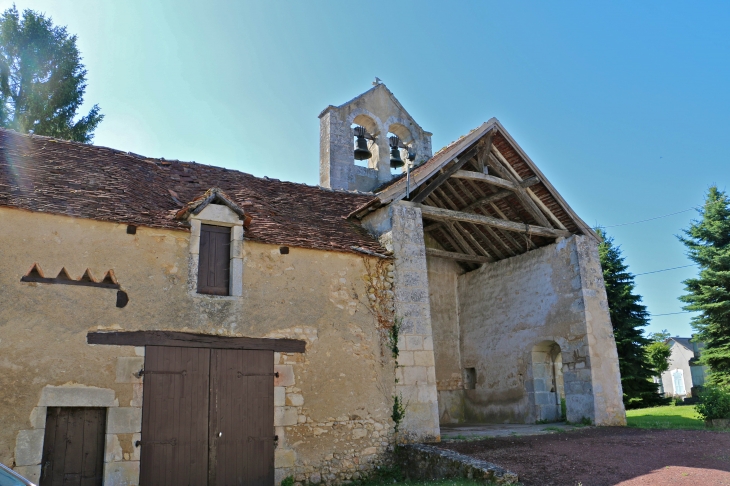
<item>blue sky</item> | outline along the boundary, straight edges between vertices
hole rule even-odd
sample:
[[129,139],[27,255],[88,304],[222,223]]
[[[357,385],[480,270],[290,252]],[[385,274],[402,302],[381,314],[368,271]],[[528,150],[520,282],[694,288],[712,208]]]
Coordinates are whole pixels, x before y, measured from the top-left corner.
[[[98,103],[106,117],[96,132],[95,143],[151,156],[188,160],[228,167],[263,176],[314,184],[318,181],[318,113],[329,104],[339,105],[369,88],[375,75],[381,78],[424,129],[432,131],[435,150],[496,115],[586,223],[610,226],[678,212],[700,205],[711,183],[727,189],[730,117],[730,2],[625,1],[599,2],[393,1],[346,2],[326,1],[148,1],[25,0],[15,5],[42,11],[77,35],[88,72],[87,103]],[[696,214],[685,212],[653,221],[609,228],[635,274],[690,264],[676,236]],[[639,292],[653,315],[681,311],[682,280],[697,273],[693,267],[635,277]],[[689,335],[689,313],[654,317],[649,331],[668,329],[672,334]]]

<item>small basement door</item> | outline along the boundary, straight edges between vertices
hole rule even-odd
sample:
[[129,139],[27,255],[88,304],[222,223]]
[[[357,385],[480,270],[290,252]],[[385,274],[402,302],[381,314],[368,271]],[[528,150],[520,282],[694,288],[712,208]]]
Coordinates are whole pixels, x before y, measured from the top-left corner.
[[153,346],[146,346],[143,393],[143,411],[140,482],[140,486],[219,485],[274,485],[274,388],[273,351]]
[[43,450],[40,486],[102,486],[103,477],[106,408],[86,408],[48,407],[47,412]]

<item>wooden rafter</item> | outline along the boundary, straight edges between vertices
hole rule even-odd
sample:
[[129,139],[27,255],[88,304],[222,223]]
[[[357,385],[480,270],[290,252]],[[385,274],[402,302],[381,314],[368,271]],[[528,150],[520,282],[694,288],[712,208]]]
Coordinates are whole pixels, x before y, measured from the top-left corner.
[[[453,246],[471,255],[476,255],[476,253],[470,245],[466,241],[460,231],[463,230],[459,225],[451,222],[442,222],[446,230],[458,244]],[[443,207],[443,204],[436,194],[435,192],[429,196],[428,200],[436,207]]]
[[[499,208],[495,203],[490,203],[490,207],[494,210],[497,215],[504,220],[510,220]],[[529,238],[524,234],[520,236],[522,236],[528,247],[536,248],[535,243]],[[508,234],[509,237],[513,243],[516,247],[520,248],[521,246],[512,236]]]
[[516,183],[502,178],[478,172],[462,170],[457,170],[452,176],[451,178],[476,180],[513,191],[517,191],[520,186]]
[[[535,204],[526,192],[524,188],[518,186],[514,193],[524,207],[539,224],[545,227],[552,228],[551,224],[546,217]],[[512,172],[502,165],[502,162],[495,156],[491,156],[489,159],[490,166],[503,178],[511,181],[517,183],[519,182]],[[494,146],[492,150],[497,150]]]
[[[514,251],[500,236],[501,235],[505,237],[508,240],[513,237],[508,233],[499,229],[493,229],[488,226],[481,226],[471,225],[474,229],[484,235],[484,239],[489,243],[489,247],[496,253],[499,258],[504,258],[505,256],[502,250],[498,249],[484,233],[485,231],[496,241],[498,241],[511,256],[517,255]],[[484,196],[484,192],[475,184],[471,180],[465,181],[470,185],[474,192],[480,196]],[[456,179],[454,183],[459,186],[466,195],[468,192],[460,180]],[[465,200],[463,204],[467,204]],[[519,247],[519,244],[514,246]]]
[[[482,237],[491,251],[500,258],[504,258],[505,256],[503,252],[491,242],[490,238],[486,236],[480,227],[470,223],[466,223],[474,232]],[[449,181],[446,181],[442,187],[444,187],[449,190],[452,194],[460,200],[463,205],[468,204],[451,185]],[[483,227],[489,234],[503,245],[507,246],[490,227]],[[463,192],[467,194],[468,192],[459,179],[454,181],[455,184],[459,185]],[[459,210],[458,206],[451,209]]]
[[437,257],[450,259],[465,262],[478,264],[489,263],[495,261],[491,258],[482,256],[469,255],[430,248],[426,248],[426,255]]
[[440,175],[439,175],[428,184],[420,189],[418,193],[410,201],[417,203],[422,203],[425,199],[430,194],[457,171],[459,170],[476,154],[477,148],[473,147],[464,153],[458,158],[456,158],[453,165],[447,169],[443,170]]
[[493,137],[496,132],[496,129],[491,129],[485,136],[479,144],[474,165],[476,166],[477,171],[483,173],[487,172],[485,170],[486,166],[485,161],[489,154],[491,149]]
[[[476,249],[485,256],[491,256],[490,253],[483,248],[470,232],[457,223],[451,224],[447,222],[444,222],[450,230],[462,233],[463,238],[457,241],[461,244],[471,243],[471,247]],[[453,210],[458,210],[458,206],[449,198],[441,188],[438,188],[431,196],[432,200],[436,202],[435,206],[443,208],[444,204],[439,202],[441,200],[446,202]],[[442,187],[446,186],[449,182],[445,182]],[[437,195],[440,196],[440,200]]]
[[[514,194],[514,190],[503,189],[488,195],[485,195],[481,198],[471,203],[462,210],[468,211],[474,208],[485,205]],[[520,182],[519,186],[523,188],[527,188],[540,182],[540,178],[534,176]]]
[[[521,247],[509,232],[499,229],[493,229],[487,226],[483,228],[496,240],[502,245],[511,256],[517,255],[516,253],[510,245],[506,242],[504,240],[511,242],[517,248]],[[470,185],[476,194],[480,195],[480,200],[485,197],[485,193],[481,190],[477,184],[470,180],[465,181]],[[480,208],[475,208],[465,212],[474,212],[478,214],[476,210]],[[457,180],[457,184],[462,183]]]
[[403,201],[404,204],[413,206],[421,209],[422,215],[430,219],[455,222],[465,222],[499,228],[514,232],[530,234],[551,238],[568,237],[571,233],[567,231],[522,223],[513,222],[476,214],[450,210],[409,202]]

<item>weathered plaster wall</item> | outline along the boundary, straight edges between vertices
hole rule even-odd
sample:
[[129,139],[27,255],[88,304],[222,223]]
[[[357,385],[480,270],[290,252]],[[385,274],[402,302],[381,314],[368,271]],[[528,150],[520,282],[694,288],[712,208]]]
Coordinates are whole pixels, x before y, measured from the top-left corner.
[[477,376],[476,390],[465,390],[465,417],[467,421],[484,422],[533,422],[540,419],[538,403],[550,395],[539,387],[545,386],[542,380],[533,381],[533,349],[548,342],[557,342],[562,353],[563,377],[567,403],[567,419],[579,422],[584,416],[601,425],[616,425],[625,423],[616,353],[595,243],[582,236],[574,236],[555,244],[485,266],[458,277],[458,295],[462,366],[476,368]]
[[[460,266],[454,261],[441,258],[427,257],[430,311],[433,334],[436,378],[438,398],[440,424],[464,422],[464,388],[461,359],[457,286],[458,276],[464,273]],[[438,243],[432,242],[426,234],[426,247],[438,247]]]
[[[139,432],[134,409],[141,405],[141,384],[131,375],[141,361],[142,348],[86,345],[86,332],[98,329],[137,330],[163,329],[254,337],[288,337],[308,340],[306,354],[276,354],[275,361],[281,376],[276,383],[276,428],[280,439],[276,455],[277,479],[292,475],[300,479],[339,481],[356,477],[379,462],[392,439],[391,400],[395,378],[389,354],[383,350],[381,332],[367,297],[370,261],[358,255],[293,248],[284,256],[277,247],[245,241],[243,251],[243,297],[191,296],[188,285],[190,233],[140,227],[135,235],[128,235],[123,225],[0,208],[0,264],[0,380],[0,462],[11,464],[18,459],[15,446],[24,447],[27,439],[38,440],[43,398],[50,387],[102,388],[113,406],[129,411],[114,412],[123,423],[119,433],[108,430],[108,474],[115,473],[113,484],[135,484],[138,456],[132,445],[134,433]],[[47,277],[55,277],[63,266],[77,279],[88,267],[97,279],[111,268],[130,299],[126,308],[115,307],[115,290],[19,282],[35,261],[39,263]]]

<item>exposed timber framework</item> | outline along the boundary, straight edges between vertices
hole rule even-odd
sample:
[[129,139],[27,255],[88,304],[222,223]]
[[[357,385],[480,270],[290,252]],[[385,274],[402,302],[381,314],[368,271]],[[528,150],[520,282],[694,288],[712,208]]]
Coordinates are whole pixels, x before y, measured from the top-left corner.
[[468,271],[480,265],[511,257],[554,242],[558,238],[575,234],[597,236],[570,208],[535,165],[497,121],[493,119],[440,151],[431,160],[411,171],[410,192],[405,193],[403,178],[396,179],[378,191],[378,202],[354,212],[353,216],[361,218],[381,205],[400,200],[420,209],[424,222],[424,230],[440,248],[427,247],[427,255],[456,260]]

